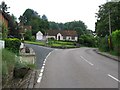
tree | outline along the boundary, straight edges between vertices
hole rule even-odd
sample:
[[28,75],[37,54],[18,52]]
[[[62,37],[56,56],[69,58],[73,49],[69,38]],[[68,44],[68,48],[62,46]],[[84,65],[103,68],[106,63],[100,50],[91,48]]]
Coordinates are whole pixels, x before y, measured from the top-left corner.
[[32,34],[31,30],[28,30],[26,31],[24,36],[25,40],[31,40],[32,38]]
[[3,12],[6,12],[8,8],[11,8],[6,6],[8,5],[3,1],[2,2],[0,6],[0,10]]
[[9,36],[13,36],[17,38],[19,38],[19,28],[18,27],[17,18],[12,14],[9,18],[9,20],[8,25],[10,30],[9,31]]
[[97,22],[94,24],[96,25],[95,28],[95,32],[96,32],[98,36],[102,37],[106,37],[104,36],[109,35],[109,11],[110,13],[111,18],[110,16],[111,20],[111,27],[112,31],[114,31],[118,29],[120,29],[119,20],[120,22],[120,2],[109,2],[105,4],[104,4],[100,6],[99,5],[99,10],[97,14],[96,12],[97,18]]
[[44,16],[43,14],[42,19],[44,20],[48,20],[45,14]]
[[45,33],[45,30],[49,29],[49,24],[46,16],[44,14],[41,19],[40,15],[38,13],[32,9],[26,9],[22,16],[20,16],[21,20],[19,21],[23,22],[24,25],[28,25],[32,26],[32,35],[34,35],[35,36],[38,31],[40,31],[44,33]]

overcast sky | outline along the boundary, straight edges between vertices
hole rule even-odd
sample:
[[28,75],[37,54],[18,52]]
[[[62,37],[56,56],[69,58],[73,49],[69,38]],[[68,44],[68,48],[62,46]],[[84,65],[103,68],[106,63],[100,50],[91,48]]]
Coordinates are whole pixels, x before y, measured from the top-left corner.
[[98,6],[105,3],[107,1],[105,0],[0,0],[0,2],[5,1],[5,2],[9,7],[10,5],[10,9],[8,11],[12,14],[14,14],[17,18],[24,13],[24,11],[28,8],[32,9],[36,11],[42,16],[44,14],[46,15],[49,21],[62,22],[62,23],[76,20],[76,21],[80,20],[84,22],[88,27],[88,29],[95,30],[95,23],[96,21],[95,14],[98,10],[99,9]]

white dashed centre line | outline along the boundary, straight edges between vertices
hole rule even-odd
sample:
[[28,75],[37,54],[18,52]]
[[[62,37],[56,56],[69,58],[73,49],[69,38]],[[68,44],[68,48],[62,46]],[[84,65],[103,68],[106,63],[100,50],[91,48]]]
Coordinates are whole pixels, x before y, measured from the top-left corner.
[[81,56],[80,56],[82,59],[92,66],[95,65],[83,57]]
[[120,80],[119,80],[113,76],[109,74],[108,75],[108,76],[117,81],[120,82]]
[[45,66],[46,61],[49,56],[54,50],[48,54],[44,60],[43,65],[40,72],[37,82],[38,83],[40,83],[42,78]]

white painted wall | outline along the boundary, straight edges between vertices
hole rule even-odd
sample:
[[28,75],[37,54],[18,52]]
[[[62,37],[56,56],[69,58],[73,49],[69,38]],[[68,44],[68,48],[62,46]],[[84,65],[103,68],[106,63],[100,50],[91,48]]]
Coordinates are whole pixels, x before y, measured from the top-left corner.
[[46,36],[46,38],[52,38],[56,39],[56,37],[54,36]]
[[43,35],[42,32],[38,31],[38,33],[36,35],[36,40],[42,40],[43,39]]
[[79,40],[78,39],[78,37],[75,37],[75,41]]
[[59,33],[57,35],[57,39],[58,41],[60,36],[60,40],[63,40],[63,36]]
[[3,48],[5,48],[5,41],[1,40],[0,41],[0,49]]

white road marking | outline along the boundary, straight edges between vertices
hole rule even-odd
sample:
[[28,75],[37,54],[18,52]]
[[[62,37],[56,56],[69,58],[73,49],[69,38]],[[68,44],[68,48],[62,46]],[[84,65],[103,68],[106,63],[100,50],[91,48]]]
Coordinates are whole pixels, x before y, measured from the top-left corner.
[[44,66],[42,66],[42,69],[44,69]]
[[120,82],[120,80],[119,80],[113,76],[109,74],[108,75],[108,76],[117,81]]
[[39,77],[42,77],[43,73],[41,73],[40,72]]
[[82,59],[92,66],[95,65],[83,57],[81,56],[80,56]]
[[40,72],[43,73],[44,69],[42,68]]
[[39,77],[37,81],[37,83],[40,83],[42,78],[43,77]]
[[38,78],[37,83],[40,83],[42,78],[45,66],[46,61],[49,56],[54,50],[52,51],[48,54],[44,60],[40,73]]

